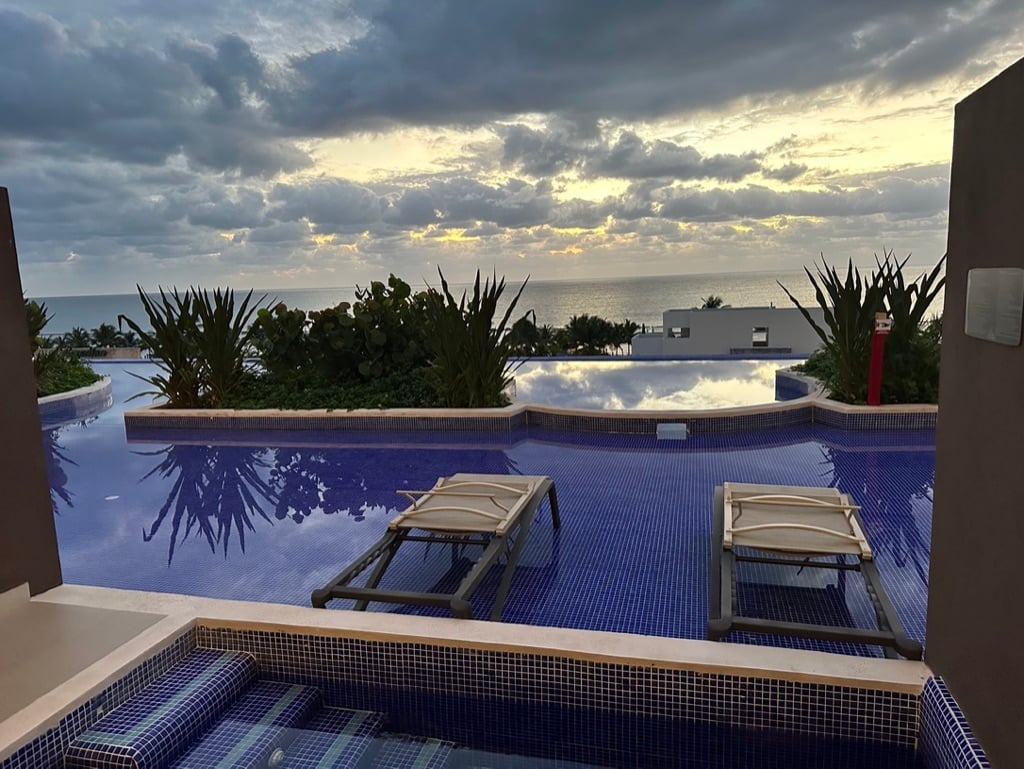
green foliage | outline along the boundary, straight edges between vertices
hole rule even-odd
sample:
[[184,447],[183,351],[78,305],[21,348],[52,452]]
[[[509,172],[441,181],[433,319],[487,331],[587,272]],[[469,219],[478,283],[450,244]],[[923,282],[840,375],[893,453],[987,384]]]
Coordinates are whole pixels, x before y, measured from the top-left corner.
[[92,336],[90,332],[81,327],[74,327],[71,332],[64,334],[63,342],[72,349],[87,350],[92,348]]
[[48,313],[45,303],[41,304],[33,300],[25,300],[26,317],[32,353],[34,357],[38,350],[42,345],[41,333],[47,324],[52,318]]
[[712,294],[707,297],[702,299],[701,309],[718,309],[722,307],[724,302],[723,297]]
[[841,279],[836,269],[823,262],[817,273],[817,280],[806,267],[805,272],[815,289],[816,299],[823,312],[827,330],[820,327],[808,312],[784,286],[780,285],[821,339],[825,349],[834,361],[835,375],[826,385],[836,399],[850,403],[865,402],[867,394],[867,368],[869,364],[871,341],[876,313],[884,310],[883,271],[873,272],[869,280],[864,280],[850,259],[845,280]]
[[819,349],[812,354],[804,363],[793,366],[793,370],[797,372],[808,376],[813,377],[823,383],[830,381],[835,375],[835,365],[834,358],[823,349]]
[[120,343],[121,335],[116,327],[111,324],[104,323],[91,331],[91,346],[97,348],[117,347]]
[[38,352],[34,360],[38,398],[69,391],[88,386],[100,380],[100,376],[95,373],[88,364],[80,359],[73,350],[64,345],[59,345],[53,349]]
[[262,308],[258,310],[254,325],[252,341],[258,353],[264,370],[277,378],[287,378],[296,376],[310,365],[310,352],[306,334],[308,324],[306,312],[296,309],[290,309],[283,303],[278,303],[272,309]]
[[425,303],[427,342],[433,357],[425,376],[445,407],[496,407],[508,405],[504,391],[512,380],[509,361],[513,353],[513,345],[507,334],[510,318],[526,284],[521,286],[498,323],[494,323],[499,301],[504,291],[505,283],[494,275],[481,286],[479,269],[476,274],[472,298],[467,301],[467,292],[457,302],[451,293],[447,281],[439,269],[442,291],[429,290]]
[[195,340],[200,366],[200,379],[204,399],[215,408],[224,403],[234,392],[247,370],[246,357],[250,353],[251,321],[264,297],[252,304],[252,290],[248,292],[236,310],[234,292],[230,289],[223,291],[216,289],[211,296],[207,290],[192,289],[198,321]]
[[200,388],[197,336],[198,332],[198,320],[191,289],[180,295],[176,288],[168,295],[160,287],[158,300],[149,296],[137,285],[139,296],[149,320],[150,328],[146,329],[124,314],[118,317],[119,326],[127,325],[151,352],[152,358],[162,372],[148,378],[138,377],[153,385],[155,389],[138,395],[158,395],[166,398],[170,406],[178,408],[199,408],[203,406]]
[[335,307],[311,313],[307,341],[311,361],[326,378],[347,382],[378,378],[399,370],[425,365],[429,357],[422,317],[427,295],[422,292],[413,294],[409,285],[392,274],[386,284],[376,280],[368,287],[356,289],[355,303],[342,302]]
[[169,406],[180,408],[219,408],[229,399],[246,374],[245,358],[249,351],[249,341],[252,330],[250,323],[258,307],[252,303],[252,290],[247,294],[236,310],[233,290],[217,290],[211,295],[208,291],[190,288],[181,295],[176,289],[169,295],[159,288],[159,300],[150,297],[137,285],[140,298],[149,320],[150,329],[146,329],[130,318],[120,314],[118,324],[127,324],[151,352],[162,373],[144,379],[156,388],[146,394],[157,394],[167,398]]
[[586,314],[577,316],[573,315],[564,330],[565,338],[565,348],[568,353],[576,355],[606,355],[609,347],[613,345],[615,337],[615,325],[603,318]]
[[225,403],[226,407],[244,409],[266,408],[287,409],[330,409],[347,410],[361,408],[430,408],[444,405],[424,379],[424,368],[394,372],[378,379],[341,384],[327,381],[316,375],[283,379],[268,374],[249,378],[239,387],[234,396]]
[[902,274],[908,260],[897,260],[891,251],[884,251],[881,259],[876,258],[877,268],[866,281],[849,262],[845,280],[841,280],[835,269],[824,263],[818,270],[818,279],[805,269],[816,291],[816,299],[824,314],[826,328],[820,327],[787,289],[783,289],[822,339],[823,349],[804,364],[802,370],[822,381],[835,399],[850,403],[866,403],[872,337],[876,312],[885,312],[893,321],[893,329],[887,340],[884,360],[882,403],[937,403],[941,319],[924,320],[926,313],[946,280],[940,276],[945,256],[929,272],[908,284]]

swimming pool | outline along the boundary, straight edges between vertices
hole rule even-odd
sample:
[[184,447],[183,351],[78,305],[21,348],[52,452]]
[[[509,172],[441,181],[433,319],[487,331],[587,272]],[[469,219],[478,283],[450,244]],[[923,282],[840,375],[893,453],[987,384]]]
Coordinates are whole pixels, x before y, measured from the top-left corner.
[[[403,501],[394,491],[430,487],[439,476],[460,472],[546,474],[557,483],[564,527],[556,534],[545,511],[538,517],[505,610],[506,622],[696,639],[705,637],[711,501],[714,486],[724,481],[840,486],[864,506],[863,515],[887,587],[910,636],[923,641],[934,463],[933,432],[851,433],[816,425],[661,442],[650,436],[565,433],[532,427],[503,433],[206,433],[177,436],[174,442],[127,443],[123,423],[125,397],[139,389],[139,383],[114,364],[101,369],[114,377],[114,407],[94,419],[45,432],[64,580],[70,583],[299,605],[378,538]],[[445,548],[423,548],[393,565],[386,586],[421,590],[457,582],[467,563]],[[860,590],[848,589],[832,611],[869,624],[872,610]],[[793,639],[746,637],[743,641],[867,654],[877,650]],[[787,595],[814,594],[812,577],[800,574]],[[482,605],[494,597],[497,574],[477,594]],[[391,611],[430,613],[434,610],[371,606]]]

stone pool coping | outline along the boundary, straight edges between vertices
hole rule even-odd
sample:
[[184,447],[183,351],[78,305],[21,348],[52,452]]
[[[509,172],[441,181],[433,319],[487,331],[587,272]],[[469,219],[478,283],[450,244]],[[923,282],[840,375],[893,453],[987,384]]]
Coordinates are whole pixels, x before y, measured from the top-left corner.
[[30,600],[38,602],[160,615],[162,619],[0,724],[0,761],[53,727],[65,716],[191,629],[203,627],[342,638],[561,657],[586,661],[750,678],[822,684],[853,689],[900,693],[920,698],[932,673],[924,662],[848,656],[819,652],[706,641],[440,618],[310,608],[63,584]]
[[44,427],[55,426],[66,422],[89,417],[106,410],[113,404],[112,387],[112,378],[104,375],[99,381],[87,386],[37,399],[41,423]]
[[562,408],[522,403],[500,408],[466,409],[416,409],[298,410],[170,409],[161,404],[124,412],[126,430],[182,429],[215,430],[439,431],[456,432],[508,431],[529,426],[584,432],[655,434],[659,423],[686,423],[690,435],[717,434],[816,423],[851,430],[888,430],[935,429],[937,406],[930,404],[907,404],[872,406],[849,405],[828,399],[817,392],[791,400],[750,406],[702,410],[640,410],[606,411]]

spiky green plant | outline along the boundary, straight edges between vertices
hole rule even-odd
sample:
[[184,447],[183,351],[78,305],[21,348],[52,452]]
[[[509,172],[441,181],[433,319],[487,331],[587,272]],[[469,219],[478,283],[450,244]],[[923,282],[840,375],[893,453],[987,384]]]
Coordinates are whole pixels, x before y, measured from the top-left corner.
[[874,272],[866,281],[849,260],[845,281],[833,266],[829,266],[822,256],[822,266],[817,269],[817,278],[805,267],[805,272],[815,289],[816,301],[822,310],[826,328],[822,328],[786,287],[779,284],[820,338],[823,346],[835,363],[835,376],[826,385],[836,399],[851,403],[865,402],[867,394],[867,375],[875,316],[885,308],[885,273],[881,270]]
[[155,389],[138,395],[158,395],[166,398],[170,406],[180,408],[219,408],[237,389],[247,373],[246,357],[250,350],[251,322],[259,303],[253,303],[250,290],[236,310],[234,293],[231,289],[210,291],[192,287],[180,295],[176,288],[169,295],[160,287],[159,300],[148,295],[137,285],[140,299],[149,319],[148,329],[124,315],[118,316],[119,326],[127,325],[150,351],[161,372],[150,377],[138,377],[154,385]]
[[253,290],[248,292],[236,309],[234,293],[231,289],[222,290],[216,289],[213,293],[194,287],[192,294],[198,325],[195,343],[198,353],[199,377],[204,399],[213,409],[222,406],[237,390],[249,370],[246,360],[247,355],[251,352],[250,341],[253,331],[252,320],[266,296],[252,303]]
[[203,407],[200,381],[198,339],[199,334],[198,315],[191,290],[180,294],[175,287],[169,295],[159,287],[159,299],[151,297],[137,284],[138,295],[149,320],[149,329],[123,314],[118,316],[119,327],[128,326],[151,352],[153,361],[161,372],[147,378],[133,373],[133,375],[153,385],[155,389],[132,396],[157,395],[166,398],[170,407],[185,408]]
[[439,268],[441,291],[430,288],[425,305],[427,343],[433,355],[425,376],[443,403],[450,407],[494,407],[506,405],[507,401],[504,391],[510,383],[516,366],[510,365],[514,344],[507,333],[511,316],[526,285],[525,280],[496,325],[497,307],[505,288],[505,279],[498,280],[495,273],[481,285],[480,270],[476,274],[472,296],[469,300],[465,291],[458,302],[450,291],[447,281]]
[[47,309],[45,303],[39,303],[34,300],[25,300],[26,317],[30,342],[33,356],[42,344],[40,336],[44,328],[52,318]]

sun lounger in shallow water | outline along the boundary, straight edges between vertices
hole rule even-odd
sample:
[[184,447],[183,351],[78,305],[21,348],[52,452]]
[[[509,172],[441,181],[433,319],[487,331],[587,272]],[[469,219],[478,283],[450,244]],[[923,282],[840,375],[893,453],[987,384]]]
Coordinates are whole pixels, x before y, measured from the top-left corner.
[[[391,522],[384,537],[323,588],[314,591],[311,599],[314,607],[323,608],[333,599],[356,600],[355,610],[365,610],[370,601],[449,608],[455,617],[472,618],[471,597],[491,568],[504,555],[506,563],[491,616],[491,620],[500,620],[516,566],[522,554],[531,527],[545,496],[549,499],[553,525],[556,529],[561,526],[555,487],[550,478],[542,476],[457,474],[439,479],[430,491],[399,491],[411,501],[410,506]],[[483,551],[454,593],[411,592],[382,589],[378,586],[400,546],[409,541],[481,546]],[[357,576],[376,563],[364,587],[349,585]]]
[[[855,504],[848,495],[833,488],[813,488],[727,483],[715,490],[710,582],[708,638],[719,641],[734,630],[883,646],[887,657],[897,653],[911,659],[921,659],[922,646],[906,636],[883,586]],[[769,619],[757,616],[742,616],[739,610],[737,568],[739,562],[780,565],[791,569],[808,567],[838,570],[841,585],[845,585],[845,572],[860,571],[876,618],[876,629],[869,630],[851,626],[797,621],[790,617]],[[847,613],[842,593],[831,587],[821,594],[839,598],[840,610],[831,612],[831,618]],[[789,600],[801,588],[779,587],[778,606]],[[819,604],[817,614],[829,614],[828,610]],[[762,592],[771,595],[771,585]]]

